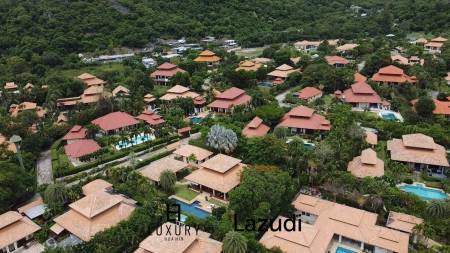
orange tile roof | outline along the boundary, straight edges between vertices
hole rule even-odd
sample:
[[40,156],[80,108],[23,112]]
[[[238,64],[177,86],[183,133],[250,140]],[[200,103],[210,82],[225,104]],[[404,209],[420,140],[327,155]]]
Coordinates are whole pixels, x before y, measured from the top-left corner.
[[199,147],[187,144],[188,145],[183,145],[181,146],[173,152],[175,154],[184,157],[188,158],[192,155],[194,155],[197,161],[202,161],[209,157],[213,155],[213,152],[210,151]]
[[105,131],[109,131],[126,127],[131,126],[137,125],[139,122],[132,116],[127,113],[123,112],[113,112],[91,121],[92,124],[96,125]]
[[371,132],[367,132],[366,135],[366,142],[369,144],[373,145],[377,145],[377,135],[375,133]]
[[79,74],[78,79],[79,79],[88,86],[101,86],[107,83],[105,81],[100,79],[93,75],[88,73],[84,73],[80,75]]
[[129,89],[128,89],[125,87],[120,85],[118,86],[114,89],[113,88],[112,94],[114,97],[120,94],[127,96],[129,95]]
[[376,157],[376,152],[369,148],[364,150],[363,149],[361,156],[356,156],[353,160],[349,162],[347,169],[353,175],[360,178],[369,177],[380,177],[384,175],[384,161]]
[[217,62],[221,60],[221,58],[217,56],[216,55],[215,53],[209,50],[204,50],[206,51],[201,52],[198,57],[194,59],[194,61],[199,62]]
[[18,85],[13,82],[7,82],[4,87],[5,90],[14,90],[18,88]]
[[294,72],[297,72],[298,70],[286,64],[284,64],[278,67],[273,71],[267,74],[269,76],[273,78],[279,77],[280,78],[284,78],[284,79],[288,77],[288,75]]
[[257,71],[262,65],[261,63],[257,63],[250,61],[244,61],[240,63],[238,68],[234,69],[237,71],[241,70],[246,71]]
[[57,225],[55,228],[63,228],[84,241],[89,241],[97,233],[116,225],[120,222],[127,219],[131,215],[135,208],[134,204],[131,204],[132,200],[129,200],[120,195],[114,195],[103,191],[99,191],[88,195],[81,199],[69,205],[70,210],[54,219]]
[[150,103],[156,100],[156,98],[151,94],[146,94],[144,97],[144,101],[148,103]]
[[325,58],[326,62],[330,65],[340,64],[342,65],[346,65],[350,63],[348,60],[342,57],[338,56],[325,56]]
[[342,45],[337,47],[336,50],[339,52],[352,50],[360,45],[357,44],[349,43]]
[[97,143],[96,141],[89,139],[80,139],[72,142],[71,143],[64,146],[65,154],[70,157],[75,158],[79,158],[93,153],[97,151],[101,148]]
[[318,96],[322,94],[322,91],[314,87],[305,87],[299,91],[299,95],[298,95],[300,99],[307,100],[313,97]]
[[354,74],[354,81],[355,83],[359,82],[363,82],[367,81],[367,77],[366,77],[363,75],[357,72],[357,73]]
[[414,228],[415,226],[423,223],[423,219],[414,216],[396,212],[390,211],[389,214],[386,224],[387,227],[391,228],[408,233],[410,234],[414,232]]
[[28,218],[23,216],[17,212],[13,211],[9,211],[0,215],[0,249],[4,248],[11,244],[20,240],[40,230],[40,227]]
[[39,196],[35,198],[34,197],[32,201],[18,208],[17,211],[21,214],[23,214],[29,210],[37,206],[43,205],[45,203],[40,195]]
[[[433,99],[433,101],[435,105],[435,109],[433,110],[433,114],[438,115],[450,115],[450,101],[442,101],[435,99]],[[418,99],[416,99],[411,101],[412,105],[415,107],[416,102],[417,104]]]
[[186,87],[179,85],[175,85],[175,86],[168,90],[167,90],[166,94],[161,97],[160,96],[160,100],[168,101],[173,100],[179,98],[195,98],[201,95],[198,94],[198,93],[190,91],[190,89]]
[[169,170],[175,173],[176,173],[186,168],[187,168],[188,164],[170,157],[167,157],[160,159],[153,162],[148,165],[144,166],[140,171],[140,172],[143,176],[148,178],[155,182],[159,182],[161,173],[166,170]]
[[113,186],[112,184],[102,179],[96,179],[82,186],[82,191],[85,196],[89,195],[90,194],[96,193],[100,191],[105,191],[112,188]]
[[397,161],[408,162],[449,167],[449,163],[446,157],[446,151],[444,147],[435,143],[431,137],[421,134],[411,134],[409,135],[403,135],[401,139],[392,139],[387,142],[387,150],[389,150],[391,154],[391,159]]
[[162,235],[158,235],[156,231],[155,231],[139,244],[139,248],[133,253],[149,253],[147,252],[156,253],[220,253],[222,250],[222,243],[209,238],[210,234],[199,230],[197,234],[194,230],[189,233],[182,232],[181,234],[176,236],[178,240],[166,240],[164,235],[168,233],[175,235],[176,231],[185,230],[185,228],[175,224],[167,222],[163,224],[156,230],[162,232]]
[[242,135],[243,135],[247,137],[259,137],[264,136],[270,131],[270,127],[264,124],[263,121],[263,120],[256,116],[256,117],[252,119],[252,121],[247,124],[242,131]]
[[327,131],[331,129],[330,122],[321,115],[315,113],[314,110],[305,106],[299,106],[292,109],[287,113],[284,116],[282,120],[278,125],[278,127],[297,128],[302,129],[319,130],[323,130]]
[[[384,227],[376,225],[377,218],[377,214],[313,197],[300,194],[292,203],[298,211],[303,211],[314,214],[318,216],[313,225],[302,223],[302,229],[299,231],[287,232],[288,231],[274,232],[270,231],[265,233],[260,241],[265,246],[269,248],[277,246],[285,253],[296,253],[300,252],[317,253],[326,253],[335,234],[382,248],[391,251],[402,253],[408,253],[409,238],[408,234]],[[285,217],[279,217],[283,220]]]
[[391,65],[389,65],[389,66],[381,68],[378,72],[373,75],[372,80],[376,82],[383,82],[402,83],[415,83],[416,81],[415,77],[411,77],[405,74],[403,70],[395,66]]
[[435,42],[444,43],[448,40],[445,38],[440,36],[435,38],[434,37],[431,41],[431,42]]

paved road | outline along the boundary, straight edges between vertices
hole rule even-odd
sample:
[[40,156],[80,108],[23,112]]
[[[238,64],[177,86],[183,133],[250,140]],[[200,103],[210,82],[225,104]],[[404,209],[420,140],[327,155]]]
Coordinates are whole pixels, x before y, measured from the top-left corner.
[[51,160],[51,154],[50,149],[46,151],[41,153],[41,155],[37,162],[37,184],[40,185],[45,184],[49,184],[53,183],[53,178]]
[[291,90],[292,89],[289,89],[279,94],[275,97],[278,102],[279,106],[282,107],[289,107],[290,105],[283,102],[286,96]]

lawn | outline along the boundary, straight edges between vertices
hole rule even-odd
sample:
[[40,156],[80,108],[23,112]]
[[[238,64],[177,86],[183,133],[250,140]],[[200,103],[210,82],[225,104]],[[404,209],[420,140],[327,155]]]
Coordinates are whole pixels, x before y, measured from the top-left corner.
[[186,200],[190,201],[200,194],[190,189],[185,185],[177,184],[175,187],[175,195]]
[[57,73],[62,76],[73,78],[83,73],[90,73],[94,75],[99,75],[100,73],[111,72],[124,72],[125,70],[125,66],[121,63],[110,63],[106,64],[102,64],[93,66],[88,66],[80,68],[74,69],[60,70],[56,70],[55,73]]
[[239,49],[235,51],[236,55],[241,56],[248,58],[253,58],[257,57],[261,55],[264,49],[264,47],[259,47],[255,48],[251,48]]

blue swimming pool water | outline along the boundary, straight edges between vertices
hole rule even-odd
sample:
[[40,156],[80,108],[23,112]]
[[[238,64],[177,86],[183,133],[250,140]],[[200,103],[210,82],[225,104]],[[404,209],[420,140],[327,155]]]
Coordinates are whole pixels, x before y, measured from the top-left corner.
[[397,120],[397,116],[396,118],[395,114],[391,113],[385,113],[381,114],[381,115],[384,120],[393,121]]
[[336,253],[357,253],[353,251],[345,248],[339,247],[336,249]]
[[176,199],[176,204],[179,204],[182,211],[186,213],[201,219],[203,219],[209,216],[211,214],[207,212],[198,208],[198,204],[195,202],[191,204],[188,204],[184,202],[177,200]]
[[443,200],[448,198],[447,194],[441,191],[436,189],[432,189],[424,187],[421,185],[403,185],[398,187],[405,192],[408,192],[416,195],[425,200]]
[[138,135],[137,135],[130,139],[125,141],[121,141],[115,145],[115,148],[118,150],[140,144],[154,139],[156,138],[152,135],[142,133]]
[[194,124],[200,124],[202,120],[202,118],[200,117],[191,117],[191,122]]

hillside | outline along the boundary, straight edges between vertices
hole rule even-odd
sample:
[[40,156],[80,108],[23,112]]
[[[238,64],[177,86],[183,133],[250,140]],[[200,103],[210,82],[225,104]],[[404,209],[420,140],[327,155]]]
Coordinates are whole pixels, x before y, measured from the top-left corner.
[[[381,35],[392,33],[402,36],[409,32],[444,33],[449,31],[450,17],[450,6],[446,0],[409,0],[389,1],[388,6],[381,0],[367,0],[363,1],[345,0],[330,1],[324,0],[276,0],[253,0],[249,1],[229,0],[224,1],[214,0],[98,0],[94,1],[80,0],[21,0],[13,1],[1,0],[0,5],[0,52],[2,56],[21,55],[24,49],[39,53],[50,51],[62,54],[102,50],[119,46],[141,47],[151,40],[161,37],[176,38],[183,36],[197,38],[209,35],[220,37],[229,37],[239,40],[243,46],[258,45],[307,38],[352,38]],[[353,3],[363,8],[359,11],[349,8]],[[367,13],[366,17],[361,17],[361,13]]]

